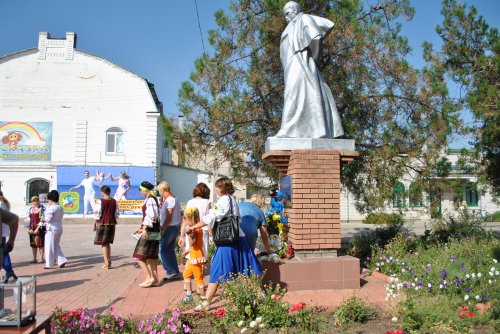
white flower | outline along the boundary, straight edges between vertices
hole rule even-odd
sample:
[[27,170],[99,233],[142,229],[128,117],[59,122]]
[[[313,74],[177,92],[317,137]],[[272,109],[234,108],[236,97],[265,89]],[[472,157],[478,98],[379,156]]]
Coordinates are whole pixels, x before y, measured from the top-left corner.
[[495,275],[499,276],[497,275],[499,275],[499,271],[495,271]]
[[488,280],[488,282],[490,285],[494,282],[492,280]]
[[466,301],[470,298],[469,295],[465,295],[464,298],[465,302]]
[[415,281],[418,282],[418,278],[415,278]]
[[407,271],[403,268],[402,270],[401,268],[401,272],[403,272],[403,273]]
[[491,267],[490,271],[493,272],[495,271],[495,267]]
[[430,283],[428,283],[428,288],[432,288],[432,284]]
[[240,327],[244,325],[244,321],[242,320],[238,322],[238,327]]
[[394,317],[390,320],[393,322],[397,322],[398,320],[398,318],[396,317]]
[[472,273],[472,278],[475,278],[476,274],[474,273]]
[[494,263],[495,263],[499,262],[495,259],[493,259]]
[[264,328],[265,326],[264,322],[263,324],[262,322],[260,325],[259,323],[259,328]]
[[262,317],[258,317],[254,320],[258,323],[261,323],[262,321]]
[[251,321],[249,325],[250,328],[255,328],[257,326],[257,322],[255,321]]
[[240,333],[242,334],[246,332],[248,329],[249,328],[244,327],[246,328],[241,329]]
[[445,279],[443,282],[444,285],[447,285],[447,281]]
[[482,273],[478,272],[480,273],[477,273],[477,277],[480,278],[482,277]]
[[475,297],[476,300],[479,300],[480,298],[479,294],[478,296],[477,294]]
[[489,274],[490,276],[494,276],[494,272],[491,272],[490,270]]
[[440,289],[443,289],[443,284],[441,284],[439,285]]
[[466,274],[466,277],[467,279],[471,277],[470,276],[469,274]]
[[380,265],[380,263],[377,262],[376,265],[378,268]]

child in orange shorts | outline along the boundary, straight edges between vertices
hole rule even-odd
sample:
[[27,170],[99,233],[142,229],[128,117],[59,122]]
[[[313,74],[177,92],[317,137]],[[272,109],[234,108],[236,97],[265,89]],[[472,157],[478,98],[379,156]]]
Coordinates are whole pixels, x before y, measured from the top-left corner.
[[[192,296],[191,279],[193,276],[197,284],[197,288],[196,292],[202,296],[204,293],[203,266],[206,261],[204,256],[203,247],[203,230],[199,228],[187,233],[189,240],[190,248],[183,253],[183,257],[186,257],[189,253],[189,258],[183,273],[184,283],[184,288],[186,292],[186,297],[181,299],[181,301],[193,301]],[[194,207],[186,209],[183,218],[185,225],[191,227],[199,222],[200,218],[198,209]]]

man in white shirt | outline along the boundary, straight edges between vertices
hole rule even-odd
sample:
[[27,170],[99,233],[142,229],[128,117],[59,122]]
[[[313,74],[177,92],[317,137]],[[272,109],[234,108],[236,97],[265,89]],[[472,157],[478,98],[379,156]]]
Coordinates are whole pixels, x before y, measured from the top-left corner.
[[[95,191],[93,186],[99,182],[101,182],[105,179],[96,179],[96,176],[89,176],[89,171],[85,169],[84,174],[84,178],[80,184],[76,186],[69,189],[70,192],[83,186],[84,188],[84,203],[83,216],[88,215],[88,206],[89,202],[92,210],[92,215],[94,214],[95,208]],[[98,174],[99,176],[99,171]]]
[[158,192],[162,197],[162,202],[160,210],[160,221],[162,236],[160,243],[159,256],[166,273],[165,281],[176,279],[182,277],[178,267],[176,254],[175,252],[176,240],[180,233],[180,228],[182,221],[182,215],[179,202],[170,192],[170,187],[168,183],[163,180],[157,187]]

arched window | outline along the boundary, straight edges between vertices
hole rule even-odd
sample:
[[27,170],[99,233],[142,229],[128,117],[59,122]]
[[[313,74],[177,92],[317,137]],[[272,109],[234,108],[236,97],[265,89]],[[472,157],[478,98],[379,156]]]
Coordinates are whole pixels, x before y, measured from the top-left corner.
[[393,207],[400,208],[404,207],[405,205],[405,189],[404,185],[400,182],[397,182],[393,190]]
[[423,204],[423,195],[421,186],[414,182],[410,184],[409,189],[409,203],[410,207],[421,207]]
[[123,130],[119,128],[113,127],[114,128],[109,128],[106,132],[106,153],[109,154],[123,154],[124,152],[124,134]]
[[469,182],[466,187],[465,194],[465,199],[468,207],[477,207],[479,204],[479,195],[476,184]]
[[31,198],[34,196],[40,196],[40,194],[47,194],[49,191],[49,183],[47,180],[41,179],[32,179],[27,182],[27,195],[26,202],[29,203]]

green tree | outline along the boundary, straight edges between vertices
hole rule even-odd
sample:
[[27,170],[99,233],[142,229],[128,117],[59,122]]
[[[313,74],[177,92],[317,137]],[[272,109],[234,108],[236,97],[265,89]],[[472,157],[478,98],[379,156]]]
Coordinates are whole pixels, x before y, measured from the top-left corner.
[[477,160],[482,181],[492,186],[496,192],[500,191],[500,117],[499,108],[500,60],[499,56],[500,46],[497,29],[489,26],[473,6],[467,6],[456,0],[444,0],[442,8],[443,22],[436,30],[444,42],[439,53],[434,53],[429,42],[425,44],[425,57],[432,63],[435,70],[445,72],[451,80],[459,85],[461,90],[460,97],[455,100],[460,109],[471,111],[474,117],[474,123],[465,125],[464,132],[472,134]]
[[[407,39],[400,34],[402,19],[411,19],[413,12],[408,0],[392,0],[374,1],[372,5],[360,0],[315,1],[301,0],[303,12],[328,18],[335,23],[335,28],[326,39],[319,65],[333,93],[348,137],[355,140],[360,157],[343,170],[344,183],[355,194],[360,211],[369,211],[386,205],[391,198],[394,184],[409,169],[422,186],[428,185],[427,181],[432,175],[434,165],[439,158],[452,128],[459,125],[456,106],[448,97],[444,70],[433,66],[420,71],[411,67],[405,59],[410,50]],[[210,32],[209,41],[215,50],[213,55],[204,54],[196,63],[190,80],[183,83],[179,93],[179,106],[186,120],[185,130],[178,134],[190,153],[211,150],[230,164],[235,172],[233,177],[257,184],[259,172],[276,177],[276,172],[261,160],[266,139],[276,134],[280,126],[283,103],[283,77],[279,54],[280,36],[286,25],[282,11],[286,0],[241,0],[230,5],[231,13],[217,12],[215,16],[219,28]]]

